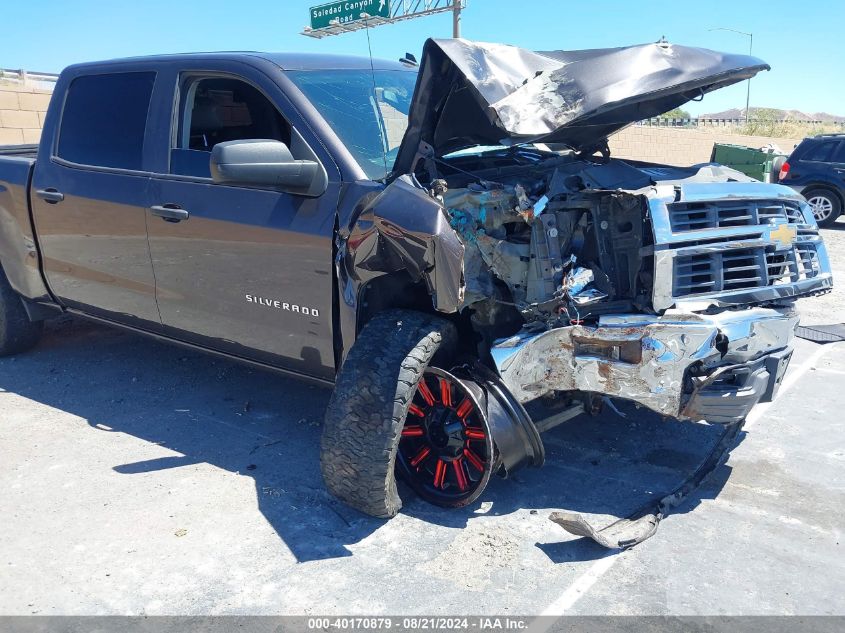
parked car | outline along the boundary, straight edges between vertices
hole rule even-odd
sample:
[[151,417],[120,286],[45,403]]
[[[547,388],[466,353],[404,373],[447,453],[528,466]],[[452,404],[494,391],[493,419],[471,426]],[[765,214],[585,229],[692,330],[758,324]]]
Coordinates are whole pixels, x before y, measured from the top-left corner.
[[813,210],[813,214],[819,226],[828,227],[833,224],[845,208],[845,134],[825,134],[804,139],[794,150],[780,170],[778,182],[793,188],[805,197]]
[[[769,68],[759,59],[661,43],[615,49],[543,53],[461,40],[428,40],[418,73],[406,64],[342,56],[245,53],[169,55],[73,65],[60,74],[47,114],[40,145],[0,149],[0,355],[21,352],[36,345],[45,319],[66,312],[332,386],[321,446],[322,473],[329,491],[364,512],[389,518],[401,508],[395,473],[431,503],[455,507],[479,498],[491,476],[545,460],[540,432],[614,397],[626,399],[672,419],[740,422],[758,402],[772,400],[791,356],[796,300],[831,288],[829,259],[807,203],[791,189],[755,181],[732,169],[711,165],[683,168],[611,159],[606,137],[637,120],[662,112]],[[542,397],[552,414],[533,420],[523,406]]]

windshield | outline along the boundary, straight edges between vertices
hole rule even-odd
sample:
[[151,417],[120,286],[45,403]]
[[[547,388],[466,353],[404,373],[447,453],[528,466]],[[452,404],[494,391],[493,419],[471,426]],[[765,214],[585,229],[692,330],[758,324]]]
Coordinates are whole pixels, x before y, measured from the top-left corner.
[[416,71],[354,69],[344,70],[290,71],[288,75],[321,114],[346,146],[369,178],[375,180],[384,178],[391,169],[407,126],[408,113],[417,75]]

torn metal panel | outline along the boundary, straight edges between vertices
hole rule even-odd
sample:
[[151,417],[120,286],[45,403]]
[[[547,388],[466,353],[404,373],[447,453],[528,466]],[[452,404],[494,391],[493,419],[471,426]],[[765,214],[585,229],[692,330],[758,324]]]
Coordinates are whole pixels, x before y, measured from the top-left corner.
[[464,300],[464,244],[451,226],[440,202],[408,177],[402,177],[391,183],[362,211],[345,244],[344,262],[349,278],[361,284],[381,275],[402,271],[406,271],[414,281],[424,280],[432,299],[434,308],[440,312],[451,313],[460,310]]
[[552,299],[560,290],[563,267],[563,263],[557,223],[557,215],[553,213],[545,213],[531,221],[531,237],[530,241],[531,253],[530,263],[526,280],[526,301],[531,304],[538,304]]
[[727,339],[727,345],[722,351],[723,356],[719,360],[720,364],[744,363],[761,357],[775,350],[788,347],[792,340],[794,329],[798,322],[798,315],[791,306],[777,309],[758,307],[735,311],[726,311],[716,314],[702,314],[669,309],[661,318],[647,315],[608,315],[601,318],[600,324],[607,327],[627,327],[639,325],[646,325],[656,322],[681,326],[685,324],[704,325],[718,329]]
[[526,301],[526,289],[529,263],[531,251],[529,244],[522,244],[494,238],[480,233],[474,243],[486,265],[502,280],[511,288],[513,299],[520,304]]
[[594,287],[595,275],[592,270],[581,267],[577,267],[570,270],[564,281],[564,287],[566,295],[576,306],[581,307],[592,305],[606,299],[608,295]]
[[577,325],[552,329],[538,334],[528,332],[494,343],[491,353],[504,382],[519,401],[525,402],[554,391],[586,391],[631,400],[664,415],[682,418],[685,401],[689,396],[685,381],[691,368],[696,367],[702,372],[712,371],[720,365],[746,362],[788,347],[798,318],[788,310],[756,309],[711,315],[670,311],[661,317],[631,314],[600,318],[596,327]]
[[422,141],[435,157],[470,146],[527,142],[562,143],[578,149],[590,149],[632,122],[664,113],[706,93],[752,77],[769,66],[757,58],[673,45],[665,42],[610,49],[534,52],[512,46],[474,42],[460,39],[438,40],[430,39],[425,42],[418,79],[409,116],[409,126],[394,164],[394,175],[412,172]]
[[467,305],[484,300],[493,295],[492,270],[496,270],[499,277],[506,280],[508,284],[525,285],[525,265],[521,261],[529,255],[527,245],[512,244],[504,240],[506,236],[504,225],[510,222],[524,222],[524,218],[517,209],[518,202],[514,187],[499,186],[487,188],[478,186],[449,190],[443,193],[443,202],[451,219],[451,225],[458,233],[465,245],[466,294],[465,301]]
[[[504,381],[519,401],[526,402],[555,391],[581,391],[594,392],[630,399],[662,414],[676,416],[680,413],[684,375],[689,365],[719,354],[715,346],[717,331],[715,327],[700,326],[651,324],[644,326],[618,327],[596,327],[574,326],[557,328],[523,340],[504,341],[494,347],[493,355]],[[635,350],[639,357],[624,359],[624,353]]]

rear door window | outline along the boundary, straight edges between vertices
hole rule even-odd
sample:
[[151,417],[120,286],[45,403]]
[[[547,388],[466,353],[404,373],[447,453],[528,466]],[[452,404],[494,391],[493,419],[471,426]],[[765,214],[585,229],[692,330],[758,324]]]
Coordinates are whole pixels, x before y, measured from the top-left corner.
[[226,141],[253,139],[264,139],[281,141],[290,147],[291,139],[291,128],[270,100],[260,91],[249,83],[235,78],[223,77],[193,78],[182,83],[179,124],[170,155],[170,172],[174,174],[210,178],[209,162],[212,148],[217,144]]
[[825,142],[818,143],[810,147],[801,160],[807,161],[820,162],[825,162],[829,161],[832,153],[839,141],[823,141]]
[[845,142],[840,142],[833,154],[831,161],[835,163],[840,163],[845,164]]
[[155,77],[155,72],[133,72],[82,76],[73,80],[68,90],[61,121],[57,152],[58,157],[78,164],[136,170],[141,170],[146,123]]

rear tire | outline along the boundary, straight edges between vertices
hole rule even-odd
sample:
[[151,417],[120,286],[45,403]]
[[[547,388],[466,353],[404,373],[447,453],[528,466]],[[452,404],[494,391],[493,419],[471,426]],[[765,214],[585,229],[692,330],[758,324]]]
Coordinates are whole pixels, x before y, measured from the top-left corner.
[[43,329],[43,322],[32,322],[25,309],[21,298],[11,287],[4,273],[0,269],[0,357],[17,354],[29,350],[37,344],[41,337]]
[[837,195],[828,189],[820,188],[816,188],[802,193],[812,208],[815,219],[820,227],[830,227],[836,220],[842,212],[842,203]]
[[375,517],[390,518],[398,513],[402,505],[397,490],[394,469],[401,432],[419,381],[436,354],[439,360],[449,357],[457,339],[456,330],[450,322],[438,317],[406,310],[392,310],[375,316],[364,327],[350,351],[339,374],[327,409],[321,445],[321,469],[326,486],[331,493],[352,507]]

